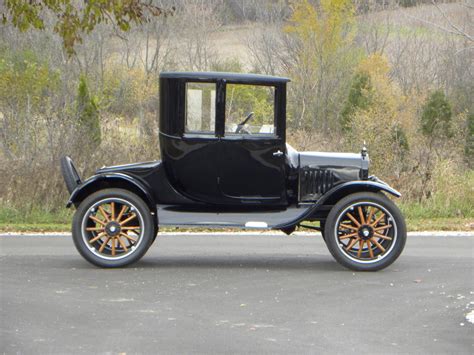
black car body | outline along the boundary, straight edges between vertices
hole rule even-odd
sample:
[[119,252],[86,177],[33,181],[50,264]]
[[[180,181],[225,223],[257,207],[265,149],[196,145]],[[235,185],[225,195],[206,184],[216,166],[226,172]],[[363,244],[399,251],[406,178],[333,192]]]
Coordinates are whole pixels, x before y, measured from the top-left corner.
[[[400,197],[398,192],[375,177],[369,175],[369,157],[364,147],[360,154],[347,153],[298,152],[286,143],[286,86],[290,79],[252,74],[167,72],[160,75],[160,147],[162,160],[100,168],[94,175],[82,182],[70,158],[62,158],[62,169],[71,196],[67,204],[79,208],[91,195],[115,189],[127,191],[142,201],[146,207],[145,213],[152,216],[153,240],[160,226],[232,227],[282,230],[288,234],[304,222],[320,221],[320,226],[305,224],[309,228],[321,230],[324,235],[330,213],[336,204],[345,198],[362,194],[378,196],[392,208],[392,203],[381,192]],[[373,202],[368,198],[369,205],[362,205],[362,212],[358,223],[375,221],[376,212],[371,213],[370,203],[381,205],[380,201]],[[95,246],[107,250],[110,263],[106,265],[99,260],[88,260],[103,266],[120,266],[129,262],[115,263],[112,254],[110,241]],[[109,201],[98,218],[105,223],[92,222],[105,230],[106,225],[117,212],[111,211]],[[257,117],[251,112],[239,118],[241,110],[249,107],[258,95],[258,106],[265,112]],[[377,250],[369,250],[370,246],[377,246],[371,239],[364,239],[366,251],[353,249],[355,253],[371,255]],[[360,264],[367,269],[375,269],[374,263]],[[366,223],[371,232],[380,226]],[[260,121],[259,125],[251,128],[252,120]],[[123,246],[117,241],[114,254]],[[88,210],[89,216],[98,212],[93,208]],[[380,213],[388,215],[384,204]],[[105,237],[118,238],[103,232]],[[402,219],[399,229],[405,229]],[[388,213],[393,217],[398,211]],[[353,228],[363,228],[353,223]],[[140,234],[146,227],[141,225]],[[336,233],[336,244],[340,242]],[[89,240],[82,235],[82,241]],[[348,238],[352,242],[354,237]]]

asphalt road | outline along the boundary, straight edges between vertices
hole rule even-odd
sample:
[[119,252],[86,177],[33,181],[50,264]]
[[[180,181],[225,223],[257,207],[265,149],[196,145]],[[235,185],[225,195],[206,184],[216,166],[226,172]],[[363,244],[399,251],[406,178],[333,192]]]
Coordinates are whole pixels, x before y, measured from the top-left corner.
[[466,320],[466,315],[474,309],[473,253],[474,237],[410,237],[401,258],[389,268],[375,273],[355,273],[342,268],[332,259],[320,237],[298,236],[239,235],[233,236],[182,236],[166,235],[158,238],[146,256],[134,267],[117,270],[102,270],[89,265],[77,254],[70,237],[0,237],[1,293],[0,325],[1,331],[0,352],[9,353],[188,353],[437,353],[474,353],[474,325]]

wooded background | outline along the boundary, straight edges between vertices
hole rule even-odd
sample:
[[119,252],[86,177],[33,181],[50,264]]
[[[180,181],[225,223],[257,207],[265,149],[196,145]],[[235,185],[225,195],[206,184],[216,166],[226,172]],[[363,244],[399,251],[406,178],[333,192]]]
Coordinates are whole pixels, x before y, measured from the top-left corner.
[[[249,72],[286,76],[293,80],[288,87],[288,142],[299,150],[338,151],[359,151],[365,139],[372,162],[371,172],[402,191],[405,212],[412,216],[474,218],[474,153],[473,2],[405,0],[307,0],[291,1],[269,0],[169,0],[146,2],[128,0],[129,8],[117,7],[104,0],[88,1],[89,6],[102,6],[102,11],[89,13],[85,1],[57,0],[49,8],[40,1],[7,1],[0,6],[4,21],[0,29],[0,218],[7,218],[13,214],[27,215],[37,211],[54,212],[63,208],[68,196],[59,171],[59,157],[71,154],[84,177],[103,165],[160,159],[158,140],[158,74],[164,70]],[[74,17],[75,12],[88,14],[87,22]]]

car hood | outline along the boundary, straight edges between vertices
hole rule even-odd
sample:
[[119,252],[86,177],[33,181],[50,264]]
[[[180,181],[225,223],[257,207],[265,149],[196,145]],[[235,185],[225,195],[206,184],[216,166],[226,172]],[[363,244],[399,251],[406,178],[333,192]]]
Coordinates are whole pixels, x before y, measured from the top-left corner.
[[330,168],[351,168],[367,170],[369,166],[369,160],[368,156],[363,158],[361,154],[351,153],[340,153],[318,152],[300,152],[300,167],[319,168],[319,169]]
[[299,168],[300,180],[300,201],[316,201],[323,194],[338,184],[350,181],[362,180],[367,179],[369,162],[367,154],[363,157],[361,154],[347,153],[306,152],[301,152],[299,156],[300,170]]
[[97,174],[111,173],[126,172],[142,172],[155,169],[157,167],[161,164],[161,161],[153,161],[149,162],[144,162],[128,164],[119,165],[111,166],[105,166],[101,168],[96,171]]

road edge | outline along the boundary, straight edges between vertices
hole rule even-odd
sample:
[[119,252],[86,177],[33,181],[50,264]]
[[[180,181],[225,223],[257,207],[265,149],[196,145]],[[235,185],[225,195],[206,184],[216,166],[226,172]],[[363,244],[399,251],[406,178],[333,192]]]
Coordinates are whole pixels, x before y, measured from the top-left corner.
[[[233,236],[244,235],[253,236],[257,235],[274,236],[286,236],[285,233],[278,231],[262,231],[256,230],[254,231],[241,231],[231,232],[227,231],[217,232],[219,231],[211,232],[204,232],[198,231],[194,232],[190,231],[160,232],[159,235],[187,236],[191,235],[202,236]],[[408,232],[408,237],[430,236],[441,237],[474,237],[474,231],[418,231],[416,232]],[[20,237],[24,236],[29,237],[69,237],[72,235],[67,232],[46,232],[42,233],[14,232],[8,232],[4,233],[0,233],[0,237]],[[294,236],[309,236],[320,235],[320,232],[307,232],[299,231],[291,234],[289,237]]]

